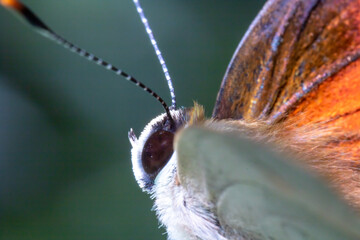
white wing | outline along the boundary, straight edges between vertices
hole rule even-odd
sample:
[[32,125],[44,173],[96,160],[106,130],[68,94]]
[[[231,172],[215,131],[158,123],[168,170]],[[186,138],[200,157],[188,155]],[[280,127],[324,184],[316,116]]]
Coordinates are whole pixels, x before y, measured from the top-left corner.
[[228,239],[266,239],[281,240],[298,239],[331,240],[360,239],[360,219],[333,193],[327,188],[323,182],[309,173],[289,159],[284,159],[262,146],[240,137],[217,133],[213,131],[198,127],[189,127],[179,134],[175,146],[178,156],[178,172],[181,184],[189,191],[204,195],[206,199],[215,205],[215,213]]

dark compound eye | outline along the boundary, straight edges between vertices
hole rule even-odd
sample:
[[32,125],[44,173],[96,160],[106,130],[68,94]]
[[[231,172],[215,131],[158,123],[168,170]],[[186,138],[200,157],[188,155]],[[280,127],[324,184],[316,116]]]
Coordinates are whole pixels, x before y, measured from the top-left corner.
[[142,164],[145,172],[150,175],[155,175],[164,167],[171,157],[173,153],[173,144],[174,134],[167,131],[161,130],[154,133],[149,137],[144,146],[142,154]]

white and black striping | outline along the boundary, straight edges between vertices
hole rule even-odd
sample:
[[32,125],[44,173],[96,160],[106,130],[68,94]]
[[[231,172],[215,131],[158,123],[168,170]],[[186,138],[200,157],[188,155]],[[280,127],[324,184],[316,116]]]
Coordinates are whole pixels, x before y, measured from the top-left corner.
[[[144,84],[128,74],[109,63],[88,52],[85,50],[78,47],[60,36],[54,33],[53,34],[53,35],[56,40],[56,42],[68,49],[89,60],[90,61],[95,62],[95,63],[104,67],[108,70],[113,71],[115,74],[123,76],[125,79],[136,84],[136,85],[144,90],[157,99],[162,105],[168,114],[169,110],[169,109],[167,105],[163,99],[157,94],[152,90],[149,88]],[[169,116],[171,117],[169,112]]]
[[[142,83],[126,73],[109,63],[79,47],[78,47],[61,36],[56,33],[52,30],[42,21],[28,8],[23,4],[19,9],[15,9],[29,24],[37,29],[39,33],[54,41],[65,48],[95,63],[104,67],[108,70],[113,71],[115,74],[123,76],[127,80],[134,83],[159,101],[165,110],[170,122],[173,122],[172,116],[171,116],[169,108],[163,99],[157,94],[149,88]],[[167,71],[166,66],[163,60],[159,61],[164,63],[163,68],[165,73]],[[160,51],[156,50],[159,59],[162,59]],[[169,86],[172,91],[171,93],[173,97],[173,89],[171,83]],[[170,76],[166,78],[170,80],[170,84],[171,82]],[[174,94],[173,105],[175,101],[175,96]],[[156,41],[155,43],[156,48],[157,50]]]
[[161,52],[158,47],[157,43],[150,27],[148,23],[148,21],[144,14],[143,10],[139,2],[139,0],[133,0],[133,1],[140,16],[141,20],[145,27],[145,29],[149,37],[154,49],[160,63],[166,79],[169,89],[172,101],[171,109],[175,109],[176,107],[176,99],[174,89],[172,83],[172,81],[165,62],[161,53]]

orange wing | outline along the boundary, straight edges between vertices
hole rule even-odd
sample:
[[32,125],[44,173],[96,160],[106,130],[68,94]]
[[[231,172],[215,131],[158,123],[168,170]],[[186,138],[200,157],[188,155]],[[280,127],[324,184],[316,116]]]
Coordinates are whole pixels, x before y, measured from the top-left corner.
[[317,170],[322,175],[353,205],[360,209],[360,0],[270,0],[264,7],[241,42],[227,70],[219,92],[213,115],[217,119],[241,119],[245,122],[266,122],[271,135],[277,137],[273,143],[284,146],[287,150],[305,155],[309,166]]
[[[273,0],[268,1],[241,42],[228,68],[221,86],[213,114],[213,118],[222,119],[230,118],[248,120],[257,119],[273,122],[285,117],[305,98],[310,94],[315,95],[320,85],[326,85],[348,66],[352,65],[351,75],[357,73],[355,62],[360,58],[360,0]],[[360,95],[359,77],[352,77],[344,84],[343,80],[335,86],[341,89],[343,85],[352,86],[352,91],[337,89],[337,94],[330,89],[331,94],[326,95],[329,101],[335,101],[334,97],[340,98],[343,105],[352,105],[337,110],[331,109],[333,116],[354,111],[360,107],[360,102],[356,95]],[[326,110],[321,110],[325,115],[330,113]]]

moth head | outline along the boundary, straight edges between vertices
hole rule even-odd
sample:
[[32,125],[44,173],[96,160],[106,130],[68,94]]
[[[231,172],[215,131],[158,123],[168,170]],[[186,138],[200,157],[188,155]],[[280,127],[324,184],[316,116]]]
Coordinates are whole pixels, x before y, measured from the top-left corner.
[[133,171],[137,182],[142,190],[149,193],[152,193],[153,187],[156,183],[157,178],[160,174],[164,175],[165,173],[170,178],[175,177],[176,171],[176,155],[174,151],[174,138],[177,131],[189,125],[196,124],[204,120],[204,112],[203,107],[195,103],[194,107],[190,108],[183,108],[170,111],[173,121],[170,121],[168,117],[165,113],[158,116],[148,123],[138,139],[131,128],[128,134],[129,140],[132,146],[131,154]]
[[[134,174],[137,182],[142,190],[146,192],[151,193],[157,177],[174,156],[174,151],[173,142],[176,131],[185,126],[188,118],[186,109],[170,110],[173,121],[170,121],[168,117],[165,113],[158,116],[148,123],[138,139],[132,129],[130,130],[128,135],[132,148],[131,152],[132,158],[132,165]],[[171,171],[176,171],[175,166],[173,163]]]

